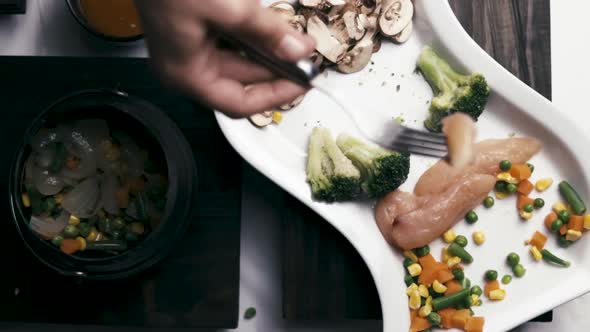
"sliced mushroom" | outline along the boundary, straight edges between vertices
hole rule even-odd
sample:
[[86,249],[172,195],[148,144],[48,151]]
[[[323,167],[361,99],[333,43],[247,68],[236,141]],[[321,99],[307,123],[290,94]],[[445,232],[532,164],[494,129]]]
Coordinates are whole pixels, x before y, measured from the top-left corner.
[[413,5],[411,0],[386,0],[383,6],[383,10],[380,15],[379,20],[379,26],[382,33],[386,36],[391,37],[399,33],[411,22],[413,14]]
[[294,15],[288,21],[291,26],[295,29],[300,32],[304,32],[306,28],[307,22],[307,21],[303,15]]
[[286,1],[279,1],[270,5],[269,8],[275,11],[278,11],[287,13],[291,16],[297,15],[295,9],[292,4]]
[[[295,107],[300,104],[303,100],[305,96],[305,94],[304,94],[291,101],[292,102],[279,106],[280,110],[286,111],[291,109]],[[272,119],[272,116],[271,117]]]
[[[363,19],[359,19],[360,15],[359,16],[356,12],[348,11],[343,14],[343,20],[349,37],[356,40],[360,40],[364,36],[365,30],[364,24],[360,21]],[[366,16],[363,18],[366,19]]]
[[342,17],[332,22],[328,25],[328,28],[332,36],[338,40],[341,44],[348,44],[351,39],[353,39],[349,35],[347,29],[344,19]]
[[396,35],[393,36],[392,39],[394,42],[400,44],[406,42],[410,37],[412,33],[413,29],[413,24],[410,20],[410,22],[401,32]]
[[325,0],[328,5],[330,6],[330,9],[328,13],[327,12],[328,21],[331,22],[339,18],[340,18],[344,8],[347,4],[347,2],[343,0]]
[[319,52],[315,51],[314,51],[310,57],[310,59],[313,63],[315,65],[319,67],[322,63],[324,59],[324,57]]
[[337,39],[333,37],[327,26],[316,16],[311,16],[307,22],[307,33],[315,39],[316,43],[316,50],[320,53],[327,59],[334,63],[338,62],[346,52],[348,45],[340,43]]
[[373,44],[372,39],[363,39],[353,47],[353,49],[346,53],[343,58],[338,64],[337,68],[340,72],[345,73],[352,73],[357,72],[363,69],[369,62],[371,58],[373,51]]
[[299,0],[299,2],[302,6],[315,8],[319,6],[322,2],[322,0]]
[[249,119],[252,123],[258,127],[264,127],[272,123],[273,119],[272,120],[272,115],[273,111],[266,111],[261,113],[255,114],[249,117]]
[[381,47],[382,43],[381,38],[377,38],[379,37],[375,38],[374,37],[373,44],[373,53],[375,53],[379,51]]

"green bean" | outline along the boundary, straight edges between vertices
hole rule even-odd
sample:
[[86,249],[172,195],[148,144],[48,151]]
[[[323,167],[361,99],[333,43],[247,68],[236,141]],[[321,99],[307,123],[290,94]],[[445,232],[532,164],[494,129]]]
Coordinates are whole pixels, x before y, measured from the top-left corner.
[[465,278],[463,270],[459,269],[460,268],[456,268],[452,270],[452,273],[454,277],[457,281],[461,281]]
[[438,311],[459,304],[465,303],[466,299],[470,294],[470,289],[462,289],[456,293],[438,298],[432,300],[432,307],[433,311]]
[[586,211],[586,207],[583,201],[580,196],[572,186],[566,181],[559,182],[559,191],[565,199],[570,205],[574,213],[578,215],[583,215]]
[[468,264],[473,262],[473,257],[462,247],[456,243],[451,243],[448,248],[448,252],[450,255],[459,257],[462,261],[463,262]]
[[414,253],[419,257],[422,257],[427,255],[430,253],[430,249],[428,245],[425,245],[425,246],[418,248],[414,249]]
[[565,267],[569,267],[570,266],[570,262],[562,259],[556,256],[550,252],[546,249],[542,249],[541,252],[543,259],[547,262],[555,264],[559,266]]
[[427,317],[427,319],[432,325],[437,326],[441,324],[441,317],[438,313],[434,312],[431,312]]
[[465,279],[461,280],[461,287],[464,289],[470,289],[471,283],[471,281],[467,278],[463,278]]
[[558,236],[557,241],[559,246],[563,248],[567,248],[568,247],[572,244],[573,244],[573,241],[570,241],[566,239],[565,235],[560,235],[562,236]]
[[86,244],[86,250],[110,251],[123,251],[127,250],[127,246],[125,242],[124,241],[116,240],[102,240],[104,241],[88,242]]

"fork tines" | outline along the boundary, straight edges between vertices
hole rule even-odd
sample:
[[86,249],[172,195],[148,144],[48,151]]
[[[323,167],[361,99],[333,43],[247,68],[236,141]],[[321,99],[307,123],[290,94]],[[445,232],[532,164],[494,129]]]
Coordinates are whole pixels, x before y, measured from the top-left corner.
[[448,152],[447,145],[447,141],[445,135],[417,130],[405,127],[398,136],[397,136],[392,144],[393,150],[408,152],[412,154],[417,154],[441,158],[446,157]]

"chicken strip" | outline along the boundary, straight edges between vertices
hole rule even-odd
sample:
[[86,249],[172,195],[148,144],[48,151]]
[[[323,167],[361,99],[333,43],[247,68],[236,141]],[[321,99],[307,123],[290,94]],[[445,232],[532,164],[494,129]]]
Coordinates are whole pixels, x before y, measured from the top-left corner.
[[453,167],[446,161],[442,160],[438,162],[424,173],[420,178],[415,186],[414,193],[419,196],[430,195],[440,193],[447,190],[460,177],[467,174],[481,174],[496,175],[499,171],[499,163],[503,160],[509,160],[514,164],[525,163],[542,148],[541,142],[535,138],[521,137],[523,138],[490,139],[482,141],[475,145],[475,159],[473,163],[463,168]]
[[463,218],[466,212],[479,205],[495,185],[495,176],[483,174],[466,174],[458,179],[447,189],[443,193],[420,197],[410,193],[396,191],[387,195],[378,202],[375,211],[376,223],[387,242],[402,249],[411,249],[427,245]]
[[442,120],[443,126],[442,130],[447,138],[448,151],[449,155],[449,161],[452,167],[463,168],[469,165],[474,160],[474,144],[476,133],[475,123],[472,117],[461,112],[457,112],[447,117]]

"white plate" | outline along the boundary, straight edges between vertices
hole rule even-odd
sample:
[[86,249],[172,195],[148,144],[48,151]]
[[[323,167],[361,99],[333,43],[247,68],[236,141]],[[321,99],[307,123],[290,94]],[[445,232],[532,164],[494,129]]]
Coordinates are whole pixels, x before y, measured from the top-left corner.
[[[457,68],[484,73],[493,90],[485,112],[478,122],[479,139],[507,137],[510,133],[538,137],[546,146],[532,161],[536,166],[533,178],[550,176],[557,180],[567,179],[574,184],[583,197],[590,198],[589,181],[583,170],[590,167],[590,159],[586,150],[590,143],[584,133],[557,112],[549,101],[524,84],[489,57],[464,31],[446,1],[416,1],[415,30],[409,41],[401,46],[385,42],[381,50],[373,56],[374,63],[360,73],[344,75],[333,72],[319,79],[321,84],[340,95],[351,108],[376,124],[401,115],[411,127],[421,128],[427,109],[426,101],[433,97],[430,89],[421,76],[414,73],[416,57],[425,45],[431,45]],[[344,130],[354,132],[355,126],[341,110],[318,92],[311,91],[300,106],[286,113],[280,125],[257,129],[246,120],[233,120],[217,112],[216,117],[229,142],[250,164],[325,218],[349,240],[365,261],[374,279],[381,301],[384,331],[407,331],[409,326],[408,304],[403,280],[404,272],[401,255],[386,244],[374,222],[372,206],[375,202],[326,204],[312,201],[305,177],[307,138],[313,126],[320,124],[330,128],[335,135]],[[527,270],[526,276],[504,287],[507,291],[506,300],[493,303],[484,299],[484,306],[474,308],[476,315],[486,316],[485,331],[505,331],[563,303],[590,291],[587,246],[586,239],[566,250],[558,248],[552,235],[547,247],[574,264],[568,270],[533,261],[523,243],[536,230],[546,232],[542,220],[558,197],[556,185],[541,195],[548,204],[528,222],[519,221],[514,197],[499,202],[491,209],[477,208],[480,219],[474,226],[460,221],[454,229],[471,240],[472,231],[479,230],[485,232],[488,241],[479,248],[470,243],[468,249],[476,260],[464,270],[473,283],[483,285],[482,275],[486,269],[497,269],[500,276],[510,272],[503,260],[510,251],[518,252]],[[401,189],[411,190],[420,174],[434,163],[434,159],[412,156],[410,177]],[[442,243],[439,239],[430,246],[438,259]]]

